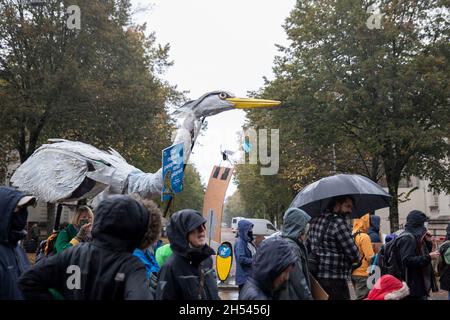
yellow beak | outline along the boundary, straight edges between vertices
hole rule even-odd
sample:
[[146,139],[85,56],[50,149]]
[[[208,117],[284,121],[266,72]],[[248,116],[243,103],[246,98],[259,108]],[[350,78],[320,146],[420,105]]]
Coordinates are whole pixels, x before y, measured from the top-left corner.
[[226,100],[234,104],[234,107],[238,109],[262,108],[271,107],[275,107],[281,105],[281,101],[271,100],[260,99],[244,98],[227,98]]

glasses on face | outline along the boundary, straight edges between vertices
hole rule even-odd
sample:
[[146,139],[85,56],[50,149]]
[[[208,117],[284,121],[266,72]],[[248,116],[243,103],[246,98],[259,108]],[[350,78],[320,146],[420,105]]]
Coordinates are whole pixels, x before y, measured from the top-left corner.
[[196,228],[197,232],[201,233],[202,232],[206,230],[206,223],[203,224]]

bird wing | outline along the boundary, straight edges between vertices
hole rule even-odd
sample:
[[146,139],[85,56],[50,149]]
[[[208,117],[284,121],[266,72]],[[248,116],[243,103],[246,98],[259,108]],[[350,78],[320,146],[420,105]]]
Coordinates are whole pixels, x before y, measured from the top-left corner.
[[49,149],[44,146],[40,148],[16,170],[11,180],[13,186],[36,196],[40,199],[49,202],[55,202],[69,197],[85,179],[88,168],[86,160],[74,154],[69,153],[62,150]]
[[[87,177],[99,183],[95,189],[96,194],[103,190],[99,185],[108,186],[116,193],[121,193],[125,186],[128,174],[137,169],[129,164],[117,152],[109,153],[98,149],[85,143],[60,139],[52,139],[50,144],[44,144],[34,152],[32,156],[23,163],[16,171],[11,179],[13,185],[21,190],[29,192],[48,202],[54,202],[69,198]],[[93,167],[95,168],[88,168],[89,162]]]

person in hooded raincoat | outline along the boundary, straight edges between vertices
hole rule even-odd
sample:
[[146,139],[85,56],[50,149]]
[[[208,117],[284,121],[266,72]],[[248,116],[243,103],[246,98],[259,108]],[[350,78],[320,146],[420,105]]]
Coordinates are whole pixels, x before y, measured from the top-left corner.
[[289,278],[280,290],[278,290],[278,300],[313,300],[309,275],[307,250],[304,243],[306,238],[309,227],[309,222],[312,218],[304,211],[297,208],[289,208],[284,215],[283,219],[282,234],[282,238],[285,239],[295,256],[297,257],[294,268],[289,274]]
[[400,279],[405,281],[410,289],[410,294],[408,299],[415,300],[427,300],[431,290],[437,291],[437,284],[432,266],[431,261],[439,258],[439,252],[432,250],[431,234],[428,231],[425,225],[428,220],[427,216],[422,212],[417,210],[412,210],[408,215],[404,233],[408,233],[412,235],[402,235],[397,239],[400,259],[403,268],[403,272],[405,279]]
[[26,254],[22,247],[18,244],[20,240],[24,239],[26,235],[25,229],[28,216],[27,206],[35,199],[24,193],[8,187],[0,187],[0,300],[21,300],[24,298],[22,293],[17,284],[18,279],[22,273],[29,269],[30,265]]
[[238,285],[240,291],[244,285],[251,274],[252,270],[252,266],[253,258],[256,252],[256,247],[253,241],[253,224],[247,220],[243,219],[238,222],[238,229],[237,238],[235,244],[235,248],[234,252],[236,264],[236,285]]
[[262,242],[254,258],[253,264],[252,273],[243,287],[239,294],[239,300],[274,300],[278,299],[279,295],[278,291],[289,278],[289,274],[294,268],[297,258],[291,249],[287,241],[280,237],[276,236],[267,239]]
[[167,227],[167,234],[173,254],[167,260],[161,268],[159,275],[156,297],[159,300],[219,300],[216,274],[213,268],[213,261],[211,256],[215,254],[214,250],[206,244],[206,220],[199,212],[189,209],[184,209],[173,214]]
[[80,243],[44,260],[22,275],[19,281],[19,286],[27,299],[36,300],[64,299],[69,300],[150,300],[154,298],[150,289],[145,267],[139,259],[132,254],[135,248],[155,236],[148,233],[151,228],[150,216],[148,210],[140,203],[126,195],[113,195],[101,201],[95,211],[96,215],[93,225],[92,232],[93,241]]
[[367,285],[367,280],[369,275],[368,270],[369,266],[374,255],[374,251],[372,245],[371,239],[368,234],[370,222],[369,214],[367,214],[362,217],[358,219],[354,219],[353,224],[353,228],[352,232],[355,242],[355,243],[358,248],[361,259],[359,263],[359,267],[353,270],[351,278],[355,291],[357,300],[361,300],[367,297],[370,290]]

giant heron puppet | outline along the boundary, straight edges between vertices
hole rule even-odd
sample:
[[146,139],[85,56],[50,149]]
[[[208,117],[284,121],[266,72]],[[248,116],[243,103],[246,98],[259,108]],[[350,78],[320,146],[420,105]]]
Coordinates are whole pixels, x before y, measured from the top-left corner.
[[[145,198],[154,198],[160,195],[163,187],[162,167],[155,173],[146,173],[129,164],[118,152],[112,149],[105,151],[100,150],[91,145],[80,142],[61,139],[49,139],[51,143],[42,145],[17,169],[11,179],[12,185],[23,191],[28,192],[46,202],[61,203],[94,198],[94,204],[110,194],[127,194],[136,193]],[[174,113],[181,120],[173,144],[183,143],[184,149],[184,162],[186,164],[201,127],[202,119],[228,110],[267,107],[272,107],[280,105],[280,101],[243,98],[238,98],[227,92],[221,91],[214,91],[206,94],[196,100],[188,102]]]

